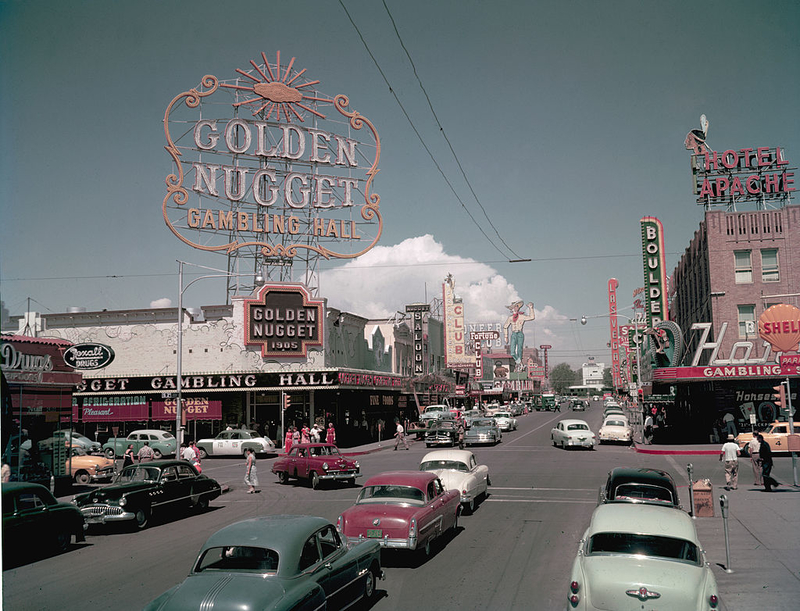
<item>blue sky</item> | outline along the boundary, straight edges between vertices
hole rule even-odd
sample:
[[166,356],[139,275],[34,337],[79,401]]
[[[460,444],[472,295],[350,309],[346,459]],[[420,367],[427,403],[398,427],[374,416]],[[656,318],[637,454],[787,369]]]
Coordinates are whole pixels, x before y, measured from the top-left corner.
[[[632,301],[632,291],[642,285],[639,219],[652,214],[664,223],[668,269],[670,273],[703,217],[693,198],[685,136],[705,113],[709,121],[708,143],[716,150],[780,145],[794,168],[800,158],[800,123],[797,110],[800,87],[800,5],[796,2],[572,2],[386,1],[403,42],[474,191],[501,237],[526,263],[512,263],[468,188],[434,119],[382,1],[343,1],[359,32],[338,1],[263,1],[0,2],[0,296],[13,316],[25,311],[62,312],[72,305],[95,309],[143,308],[177,298],[177,259],[222,268],[226,261],[183,245],[166,229],[160,209],[171,161],[164,150],[163,113],[170,100],[211,73],[224,80],[261,53],[295,58],[329,95],[347,93],[352,107],[371,119],[382,138],[382,159],[374,190],[380,194],[385,229],[378,248],[351,264],[324,262],[319,286],[331,305],[368,316],[387,316],[407,303],[441,296],[441,281],[450,272],[467,306],[467,320],[503,320],[506,305],[517,298],[536,303],[537,322],[525,327],[528,345],[552,344],[551,364],[566,361],[576,366],[590,355],[608,363],[608,321],[598,316],[583,327],[568,319],[607,312],[607,279],[617,277],[620,309]],[[494,243],[486,238],[467,215],[418,140],[363,44],[360,34],[460,198]],[[224,302],[224,284],[208,279],[185,292],[187,307]]]

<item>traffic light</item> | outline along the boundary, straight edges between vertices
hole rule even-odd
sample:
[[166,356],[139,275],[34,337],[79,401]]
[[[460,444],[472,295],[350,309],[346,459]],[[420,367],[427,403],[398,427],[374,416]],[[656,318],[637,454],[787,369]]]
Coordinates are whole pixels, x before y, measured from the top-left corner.
[[291,405],[291,399],[289,394],[288,393],[284,393],[284,399],[283,404],[284,402],[283,408],[284,410],[288,410]]
[[779,413],[787,409],[786,394],[785,386],[782,383],[777,386],[773,387],[774,392],[772,396],[773,398],[773,402],[779,410]]

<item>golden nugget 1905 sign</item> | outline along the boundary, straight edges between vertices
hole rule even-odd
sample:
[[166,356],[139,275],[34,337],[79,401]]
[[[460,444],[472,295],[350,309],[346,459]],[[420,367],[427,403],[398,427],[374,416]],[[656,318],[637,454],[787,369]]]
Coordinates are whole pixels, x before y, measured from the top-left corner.
[[261,54],[260,61],[251,60],[247,66],[236,69],[233,79],[222,81],[211,75],[204,76],[198,87],[179,94],[169,103],[164,116],[166,148],[173,161],[173,171],[166,179],[167,191],[161,206],[166,225],[181,241],[199,250],[229,253],[242,249],[270,258],[293,259],[302,248],[327,258],[354,258],[368,251],[377,243],[383,229],[378,196],[372,189],[380,155],[380,139],[371,121],[349,108],[349,99],[344,95],[328,96],[315,89],[320,80],[310,80],[305,69],[296,69],[294,59],[282,63],[279,51],[274,61]]
[[309,346],[322,346],[323,318],[324,309],[322,300],[313,300],[304,285],[283,283],[278,285],[264,285],[259,288],[255,299],[245,300],[245,345],[261,345],[262,357],[306,357]]

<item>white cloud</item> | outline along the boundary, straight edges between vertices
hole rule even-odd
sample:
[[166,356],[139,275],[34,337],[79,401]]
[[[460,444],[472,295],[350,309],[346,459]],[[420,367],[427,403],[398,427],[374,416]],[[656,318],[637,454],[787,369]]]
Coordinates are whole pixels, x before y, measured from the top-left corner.
[[150,308],[168,308],[172,306],[172,301],[168,298],[161,298],[150,302]]

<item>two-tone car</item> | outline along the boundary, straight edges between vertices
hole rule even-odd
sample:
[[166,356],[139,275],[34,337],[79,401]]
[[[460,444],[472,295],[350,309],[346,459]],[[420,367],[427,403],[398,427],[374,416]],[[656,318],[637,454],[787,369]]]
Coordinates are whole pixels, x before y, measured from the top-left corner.
[[89,454],[81,447],[73,446],[71,449],[71,455],[68,464],[73,481],[78,484],[85,485],[91,483],[106,481],[110,481],[116,473],[116,468],[115,461],[102,455],[93,455]]
[[229,609],[269,611],[318,611],[322,609],[346,609],[360,600],[370,605],[376,594],[376,580],[383,577],[380,560],[380,545],[375,541],[367,540],[348,548],[334,526],[323,518],[307,516],[274,515],[253,518],[229,525],[214,533],[202,547],[186,579],[151,602],[144,611],[194,611],[198,609]]
[[478,418],[472,419],[469,427],[466,431],[464,440],[466,445],[490,444],[494,445],[501,442],[502,438],[502,433],[493,418],[487,417]]
[[512,415],[509,411],[497,411],[492,417],[495,421],[499,429],[504,432],[516,430],[518,426],[517,420]]
[[10,482],[2,484],[2,539],[4,564],[8,566],[16,564],[28,556],[48,552],[62,552],[68,549],[74,537],[77,542],[85,541],[85,522],[82,514],[71,504],[57,501],[51,492],[43,486],[35,483]]
[[474,510],[478,499],[487,495],[490,482],[488,466],[479,464],[472,451],[453,449],[451,450],[437,450],[426,454],[423,458],[419,467],[421,471],[428,471],[437,475],[448,490],[458,490],[463,508],[467,509],[471,514]]
[[353,460],[342,455],[336,445],[327,443],[294,444],[288,454],[280,456],[273,464],[271,469],[273,473],[277,475],[280,483],[285,484],[292,478],[308,481],[313,489],[319,488],[322,482],[335,481],[342,481],[354,486],[357,477],[362,477],[358,460]]
[[452,419],[447,419],[441,418],[429,424],[429,429],[425,432],[424,437],[425,445],[429,448],[434,446],[443,445],[452,447],[458,443],[458,425],[456,421]]
[[192,509],[201,510],[207,509],[210,501],[221,495],[221,488],[217,481],[197,471],[193,465],[183,460],[162,460],[130,465],[120,471],[112,484],[74,497],[73,503],[80,509],[88,525],[100,525],[118,523],[134,524],[138,529],[145,529],[152,519],[170,511],[186,512]]
[[559,446],[564,449],[569,448],[586,448],[593,450],[596,444],[596,435],[590,430],[589,426],[585,421],[576,419],[566,419],[560,421],[551,430],[551,441],[554,446]]
[[[764,439],[769,445],[773,453],[788,452],[788,442],[790,431],[788,422],[775,421],[760,432]],[[753,432],[746,432],[736,436],[735,441],[739,446],[743,455],[747,456],[749,452],[748,445],[753,436]],[[795,433],[800,435],[800,422],[794,422],[793,425]]]
[[604,486],[600,488],[598,503],[623,502],[638,504],[651,504],[681,508],[677,487],[672,477],[666,471],[649,468],[625,467],[616,467],[609,472]]
[[685,513],[670,507],[624,503],[609,503],[598,506],[593,513],[588,527],[580,541],[566,590],[567,609],[581,611],[612,609],[619,611],[712,611],[720,606],[719,593],[715,578],[706,560],[692,518]]
[[459,490],[447,490],[437,474],[425,471],[392,471],[378,474],[366,480],[355,504],[340,515],[337,521],[337,529],[342,535],[348,546],[354,546],[366,540],[375,540],[384,548],[414,551],[419,549],[425,557],[430,555],[434,541],[452,529],[457,529],[461,506]]
[[613,414],[605,418],[598,432],[598,440],[600,444],[607,443],[625,443],[630,444],[633,438],[633,433],[632,428],[624,416],[616,415]]
[[144,445],[146,441],[150,445],[156,459],[168,456],[175,455],[177,451],[177,442],[174,436],[167,431],[145,429],[132,431],[127,437],[115,437],[108,440],[102,447],[103,452],[111,459],[124,455],[125,450],[132,444],[135,455]]
[[247,449],[251,449],[257,454],[277,453],[276,447],[273,441],[260,435],[257,431],[246,429],[233,429],[221,431],[215,438],[200,439],[196,444],[199,452],[199,458],[204,459],[209,456],[242,456]]

